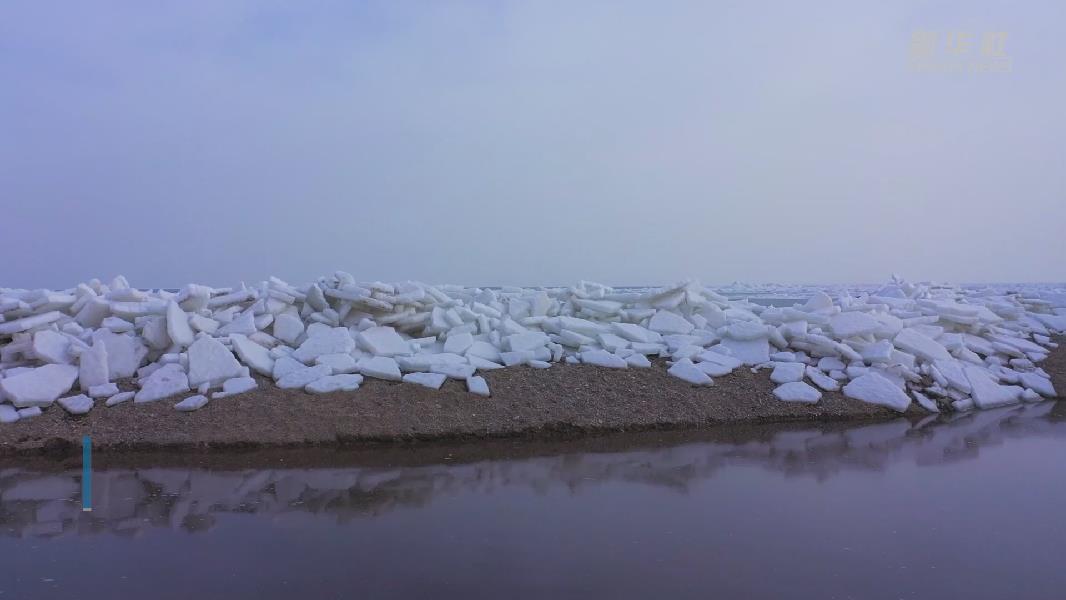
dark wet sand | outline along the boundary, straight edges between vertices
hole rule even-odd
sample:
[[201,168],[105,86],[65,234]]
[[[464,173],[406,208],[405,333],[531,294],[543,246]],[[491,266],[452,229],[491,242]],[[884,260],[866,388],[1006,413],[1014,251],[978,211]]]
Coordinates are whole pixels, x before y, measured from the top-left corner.
[[[71,455],[79,453],[82,436],[91,435],[95,452],[124,450],[209,451],[219,449],[371,445],[391,443],[462,441],[490,438],[558,439],[615,432],[682,430],[719,425],[801,421],[883,420],[898,417],[900,413],[846,398],[840,393],[825,393],[816,405],[782,402],[773,397],[769,369],[753,374],[746,368],[716,379],[713,387],[694,387],[667,374],[661,362],[650,369],[615,370],[584,365],[558,364],[547,370],[518,367],[484,373],[494,396],[485,398],[468,393],[462,381],[448,380],[440,390],[367,378],[360,390],[323,395],[276,388],[270,380],[261,377],[258,391],[215,401],[193,414],[175,411],[172,404],[190,394],[146,404],[127,403],[109,408],[100,403],[86,416],[70,416],[56,404],[42,416],[0,427],[0,455],[48,454]],[[1066,390],[1066,346],[1059,347],[1042,365],[1059,391]],[[928,415],[914,404],[905,416],[919,418]]]

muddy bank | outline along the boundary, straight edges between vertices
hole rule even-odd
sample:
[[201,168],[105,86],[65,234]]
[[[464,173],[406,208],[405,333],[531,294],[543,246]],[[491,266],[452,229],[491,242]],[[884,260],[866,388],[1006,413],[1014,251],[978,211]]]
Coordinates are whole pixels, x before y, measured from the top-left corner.
[[[825,454],[840,451],[840,439],[852,439],[853,449],[866,451],[871,437],[876,448],[886,448],[885,454],[892,454],[899,445],[919,445],[927,462],[938,454],[929,447],[931,436],[945,436],[951,440],[943,443],[943,461],[970,458],[981,444],[1001,442],[1004,437],[1066,430],[1066,401],[1008,406],[988,411],[921,416],[905,415],[886,420],[847,419],[824,421],[801,420],[786,422],[739,422],[686,429],[652,430],[572,436],[508,437],[483,438],[474,443],[461,440],[437,439],[406,443],[397,442],[232,448],[221,451],[205,446],[174,451],[163,448],[124,452],[99,452],[92,462],[95,470],[157,468],[199,469],[233,471],[265,469],[346,468],[395,469],[472,464],[487,461],[510,461],[554,457],[664,451],[691,444],[711,444],[724,448],[768,447],[789,455],[766,456],[767,460],[808,464]],[[24,453],[0,455],[0,474],[6,469],[32,470],[43,473],[81,470],[81,454],[59,455]],[[788,445],[798,440],[810,453]],[[857,461],[863,465],[876,464],[863,460]]]
[[[717,425],[801,421],[882,420],[900,416],[893,411],[846,398],[840,393],[826,393],[816,405],[782,402],[774,398],[768,369],[753,374],[745,368],[715,379],[714,387],[695,387],[668,375],[660,363],[649,369],[616,370],[584,365],[559,364],[545,370],[517,367],[485,373],[494,396],[487,399],[468,393],[463,382],[448,380],[440,391],[368,378],[358,391],[319,395],[276,388],[270,380],[261,379],[258,391],[214,401],[199,411],[185,414],[172,409],[179,397],[142,405],[127,403],[106,409],[101,403],[87,415],[74,417],[55,405],[39,417],[0,427],[0,455],[78,453],[83,435],[91,435],[95,451],[136,450],[202,450],[309,446],[340,446],[434,441],[464,441],[489,438],[523,438],[554,439],[613,432],[693,429]],[[1066,347],[1059,347],[1042,366],[1050,373],[1057,390],[1066,390]],[[919,418],[927,414],[913,404],[907,416]]]

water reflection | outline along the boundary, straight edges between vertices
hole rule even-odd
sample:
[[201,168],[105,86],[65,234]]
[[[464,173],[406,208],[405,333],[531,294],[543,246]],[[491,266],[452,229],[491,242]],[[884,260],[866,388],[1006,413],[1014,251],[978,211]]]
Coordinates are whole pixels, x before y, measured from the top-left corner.
[[[614,482],[646,485],[684,495],[728,466],[754,466],[788,477],[824,482],[843,472],[881,470],[900,461],[918,467],[975,460],[983,448],[1022,436],[1066,436],[1066,413],[1051,402],[943,417],[932,417],[916,423],[904,419],[856,426],[820,425],[761,427],[743,431],[708,432],[698,441],[612,451],[569,450],[564,446],[554,454],[520,457],[490,457],[399,465],[377,464],[331,468],[110,468],[94,473],[92,513],[80,511],[80,469],[44,472],[18,468],[0,469],[0,533],[18,538],[49,538],[105,532],[133,536],[155,527],[194,533],[211,530],[221,515],[239,513],[271,516],[305,512],[342,523],[429,504],[436,499],[462,493],[490,493],[506,489],[523,489],[543,494],[559,490],[577,496],[590,487]],[[373,451],[363,451],[359,457],[373,459]]]

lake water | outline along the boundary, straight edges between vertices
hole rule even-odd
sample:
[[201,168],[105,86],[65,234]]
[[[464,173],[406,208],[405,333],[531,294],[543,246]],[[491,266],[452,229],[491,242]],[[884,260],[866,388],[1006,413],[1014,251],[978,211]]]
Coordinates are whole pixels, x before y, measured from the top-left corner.
[[197,457],[183,467],[182,457],[96,456],[92,513],[81,512],[79,463],[0,468],[0,598],[195,598],[680,598],[1063,598],[1066,585],[1066,406],[1044,403],[912,423],[905,420],[849,426],[827,424],[715,429],[707,432],[641,434],[551,443],[512,442],[335,452],[293,451]]

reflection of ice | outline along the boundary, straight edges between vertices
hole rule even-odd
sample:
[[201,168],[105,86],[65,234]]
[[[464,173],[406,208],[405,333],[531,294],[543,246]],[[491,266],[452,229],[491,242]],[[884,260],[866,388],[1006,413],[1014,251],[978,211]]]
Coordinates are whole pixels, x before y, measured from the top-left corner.
[[13,500],[45,500],[63,498],[68,498],[78,493],[79,489],[79,481],[66,476],[42,476],[27,480],[19,480],[9,489],[4,489],[3,494],[4,501]]
[[572,494],[606,482],[640,483],[684,492],[696,483],[713,478],[718,470],[729,465],[755,466],[792,477],[813,477],[820,481],[846,470],[877,470],[899,461],[919,466],[938,465],[974,458],[982,447],[1001,444],[1022,436],[1066,436],[1066,420],[1051,402],[984,411],[976,411],[913,422],[903,419],[869,424],[753,428],[746,439],[741,437],[615,452],[574,452],[529,458],[397,467],[227,470],[157,468],[98,470],[93,478],[93,512],[80,511],[80,470],[57,473],[38,473],[16,468],[0,469],[0,530],[9,535],[38,537],[105,532],[131,536],[151,527],[179,529],[192,533],[212,528],[219,513],[279,514],[294,511],[324,515],[343,521],[425,504],[456,491],[490,492],[505,487],[523,487],[541,492],[562,488]]

